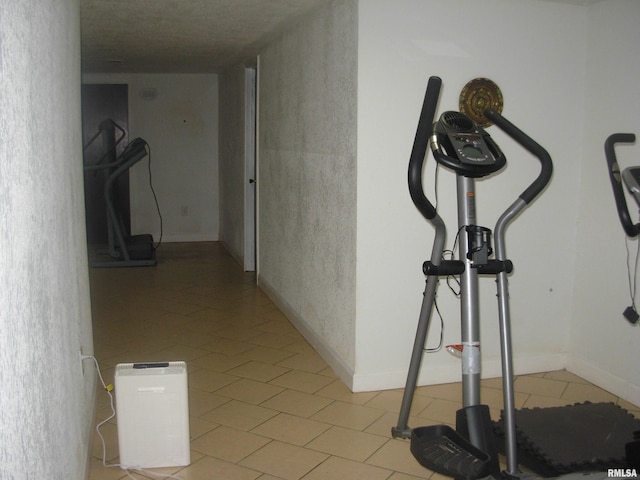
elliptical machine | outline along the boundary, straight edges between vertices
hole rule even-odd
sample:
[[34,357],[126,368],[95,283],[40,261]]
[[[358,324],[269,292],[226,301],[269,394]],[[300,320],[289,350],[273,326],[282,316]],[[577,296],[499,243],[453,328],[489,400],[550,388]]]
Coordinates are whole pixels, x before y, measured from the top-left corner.
[[[483,114],[517,143],[536,157],[541,163],[541,173],[500,216],[494,229],[495,259],[491,259],[491,229],[475,225],[475,179],[496,173],[506,165],[506,158],[487,132],[461,112],[445,112],[432,127],[442,81],[437,77],[431,77],[428,83],[409,163],[408,180],[411,197],[418,210],[435,229],[435,237],[430,260],[424,263],[423,271],[427,278],[412,355],[397,425],[391,429],[393,437],[411,438],[411,452],[419,463],[433,471],[459,479],[472,480],[485,477],[502,478],[521,478],[525,476],[518,468],[513,377],[513,368],[507,276],[514,266],[506,257],[505,231],[510,222],[540,194],[551,179],[553,168],[552,160],[546,150],[496,111],[489,109]],[[409,428],[408,419],[423,355],[439,276],[460,275],[462,362],[462,393],[463,407],[456,414],[456,429],[443,425]],[[488,408],[480,399],[480,374],[478,281],[479,275],[495,275],[497,284],[503,388],[506,470],[501,473],[496,439]],[[459,260],[442,260],[447,230],[445,223],[424,193],[422,182],[423,164],[429,142],[436,161],[456,173],[459,241]],[[582,478],[606,478],[606,473],[595,472],[587,474],[572,474]]]

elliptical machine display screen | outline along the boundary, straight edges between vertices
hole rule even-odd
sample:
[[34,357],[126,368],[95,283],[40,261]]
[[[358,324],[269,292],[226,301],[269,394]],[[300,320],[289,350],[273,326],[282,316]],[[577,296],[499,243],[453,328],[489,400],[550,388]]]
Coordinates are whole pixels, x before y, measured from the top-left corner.
[[431,147],[436,161],[452,169],[463,176],[474,177],[480,177],[488,175],[501,169],[507,161],[499,148],[484,129],[478,126],[468,117],[461,113],[452,111],[443,113],[439,120],[434,126],[433,134],[431,140]]

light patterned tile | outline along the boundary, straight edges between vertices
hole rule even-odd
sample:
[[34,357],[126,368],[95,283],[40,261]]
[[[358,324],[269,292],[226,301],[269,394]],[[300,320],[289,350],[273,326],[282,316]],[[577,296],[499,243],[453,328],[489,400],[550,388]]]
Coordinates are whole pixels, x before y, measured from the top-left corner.
[[212,410],[206,414],[202,415],[203,419],[233,428],[239,430],[248,431],[278,414],[278,412],[273,410],[236,400],[232,400]]
[[195,359],[190,362],[191,365],[218,372],[226,372],[247,362],[247,360],[235,356],[218,353],[209,353],[207,350],[206,354]]
[[237,355],[248,350],[252,349],[254,345],[241,341],[220,337],[216,337],[214,340],[201,346],[201,348],[214,352],[232,356],[233,355]]
[[[399,412],[400,410],[404,392],[401,390],[387,390],[379,393],[370,400],[365,403],[366,406],[383,410],[390,412]],[[434,400],[430,398],[422,396],[414,395],[411,407],[411,412],[415,413],[423,410]]]
[[284,350],[260,346],[255,346],[255,347],[236,356],[240,359],[259,361],[263,363],[274,364],[287,358],[295,354]]
[[539,408],[558,407],[572,404],[573,402],[567,399],[552,397],[537,395],[529,395],[522,407],[516,407],[519,408]]
[[191,442],[192,449],[209,456],[224,460],[232,463],[236,463],[267,444],[270,440],[260,436],[226,427],[223,425]]
[[638,415],[639,410],[640,412],[640,407],[631,403],[631,402],[627,401],[623,399],[619,398],[617,404],[622,408],[629,411],[636,416],[637,419]]
[[350,391],[342,381],[338,380],[334,380],[333,382],[316,392],[317,395],[348,403],[363,405],[376,396],[379,392],[364,392],[354,393]]
[[[391,427],[396,425],[403,390],[352,393],[286,318],[255,285],[255,274],[245,273],[217,242],[201,244],[168,244],[163,247],[163,262],[155,269],[91,270],[92,315],[96,354],[107,382],[113,382],[113,367],[118,363],[181,359],[189,363],[189,399],[192,464],[176,473],[184,480],[209,480],[213,478],[232,480],[283,480],[382,479],[391,480],[446,479],[421,467],[410,453],[408,440],[391,439]],[[565,370],[517,376],[516,406],[520,407],[544,407],[588,401],[613,401],[640,417],[640,408],[620,399]],[[408,425],[413,427],[441,423],[453,424],[461,401],[461,387],[459,383],[418,387]],[[100,442],[96,437],[92,450],[89,480],[121,480],[129,477],[119,468],[102,468]],[[481,392],[483,402],[490,405],[492,417],[498,418],[502,402],[501,378],[482,379]],[[118,461],[116,419],[104,425],[108,461]],[[107,396],[100,389],[95,414],[100,420],[110,413]],[[135,473],[136,478],[155,478]]]
[[617,397],[601,388],[590,384],[586,384],[570,383],[567,387],[562,396],[562,399],[575,403],[579,403],[589,401],[593,403],[602,402],[617,402]]
[[223,373],[211,371],[206,369],[201,369],[194,371],[189,370],[188,379],[189,386],[210,392],[214,391],[238,381],[238,377],[237,377]]
[[544,378],[574,383],[588,384],[588,382],[580,377],[566,370],[559,370],[557,371],[548,372],[544,373]]
[[[292,333],[297,332],[291,323],[281,314],[282,318],[278,319],[271,319],[263,323],[256,327],[256,330],[261,331],[273,333],[283,335]],[[269,315],[265,315],[265,318],[269,318]]]
[[317,373],[325,369],[327,366],[326,362],[316,352],[307,352],[305,353],[300,353],[286,359],[277,364],[281,366],[313,373]]
[[208,456],[205,456],[180,471],[176,474],[183,480],[209,480],[213,479],[236,480],[254,480],[260,476],[260,472],[228,462]]
[[330,426],[323,423],[287,414],[281,413],[267,421],[254,428],[251,432],[290,444],[301,446],[305,445],[318,436],[327,430]]
[[462,396],[462,390],[461,383],[450,383],[448,384],[443,384],[423,386],[416,388],[416,395],[421,395],[433,398],[461,402]]
[[285,390],[276,386],[262,383],[247,379],[241,379],[225,387],[216,390],[216,393],[227,397],[246,402],[256,404],[260,404],[272,397]]
[[228,371],[228,373],[238,376],[262,382],[268,382],[290,371],[288,368],[255,361],[250,361]]
[[428,423],[446,424],[455,425],[456,419],[456,411],[461,408],[460,402],[454,402],[442,399],[434,399],[426,408],[417,414],[418,417],[432,420]]
[[360,462],[365,460],[384,444],[389,439],[375,435],[341,427],[334,426],[329,429],[310,442],[306,447],[325,453],[341,457]]
[[[499,410],[503,408],[504,401],[503,397],[503,393],[501,389],[489,388],[481,387],[481,397],[482,403],[488,405],[493,409]],[[514,396],[514,400],[516,408],[521,408],[530,396],[531,395],[519,392],[515,392]]]
[[285,390],[280,393],[263,402],[261,405],[265,407],[302,417],[309,417],[318,412],[332,402],[332,400],[292,390]]
[[[386,438],[391,438],[391,429],[398,426],[398,414],[393,412],[386,412],[383,416],[367,427],[364,431],[370,433]],[[416,417],[410,416],[408,420],[408,427],[421,426],[425,424],[425,419],[419,419]]]
[[389,470],[337,457],[331,457],[322,463],[308,474],[303,477],[303,480],[383,480],[388,478],[391,472]]
[[540,395],[558,398],[560,398],[567,387],[567,382],[544,378],[542,377],[526,375],[517,377],[514,383],[514,388],[516,392],[523,393]]
[[337,401],[335,401],[311,417],[313,419],[335,425],[358,430],[364,430],[378,419],[384,415],[384,411],[368,407]]
[[292,370],[272,380],[270,383],[275,385],[308,393],[313,393],[323,388],[333,381],[333,380],[325,376],[303,371],[296,370]]
[[241,465],[287,480],[298,480],[328,458],[328,456],[320,453],[277,441],[273,441],[249,456],[240,462]]
[[281,348],[286,346],[294,342],[295,340],[285,335],[281,335],[269,332],[262,332],[262,333],[248,340],[253,344],[273,348]]
[[95,457],[91,457],[90,464],[89,478],[92,480],[119,480],[127,478],[126,472],[118,467],[111,468],[103,466],[102,460]]
[[373,454],[365,463],[398,472],[417,477],[422,479],[429,478],[433,472],[421,466],[412,455],[410,451],[410,442],[405,440],[389,440],[386,444]]
[[216,394],[195,388],[189,388],[188,394],[189,410],[189,414],[193,416],[199,416],[231,400],[230,399]]
[[219,424],[209,421],[199,417],[189,416],[189,427],[190,439],[192,440],[199,437],[220,426]]
[[[417,480],[423,477],[418,477],[411,475],[403,474],[405,473],[394,472],[387,480]],[[450,480],[450,477],[440,476],[435,472],[430,478],[432,480]]]

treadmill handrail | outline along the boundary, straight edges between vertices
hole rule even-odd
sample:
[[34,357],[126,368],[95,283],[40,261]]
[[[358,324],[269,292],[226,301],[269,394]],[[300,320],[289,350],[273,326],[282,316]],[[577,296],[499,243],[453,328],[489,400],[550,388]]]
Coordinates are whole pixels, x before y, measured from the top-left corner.
[[538,158],[541,164],[541,171],[537,178],[518,197],[528,204],[532,202],[534,198],[542,192],[551,179],[553,171],[553,165],[552,160],[549,154],[545,149],[499,113],[494,110],[489,108],[483,114],[509,136],[528,151]]
[[107,131],[113,126],[114,135],[116,129],[120,131],[120,136],[114,139],[114,143],[110,150],[104,152],[95,164],[86,164],[85,162],[83,166],[85,171],[89,171],[110,168],[118,164],[118,160],[103,165],[102,163],[105,158],[114,151],[120,143],[126,136],[126,131],[110,118],[107,118],[100,123],[97,132],[83,147],[83,155],[93,143],[102,133]]
[[636,139],[635,135],[631,133],[616,133],[609,136],[606,140],[604,145],[605,155],[617,210],[620,221],[624,230],[627,235],[633,238],[640,234],[640,223],[633,224],[631,219],[622,184],[621,172],[617,162],[617,158],[615,152],[615,145],[618,143],[634,143]]

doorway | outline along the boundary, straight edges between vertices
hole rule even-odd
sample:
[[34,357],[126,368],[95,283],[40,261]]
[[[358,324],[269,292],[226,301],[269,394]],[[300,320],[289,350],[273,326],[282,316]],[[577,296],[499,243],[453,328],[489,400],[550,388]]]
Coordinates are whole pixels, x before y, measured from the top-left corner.
[[256,271],[257,259],[257,236],[256,215],[257,187],[258,189],[256,163],[257,159],[256,144],[257,117],[256,113],[257,99],[257,81],[256,68],[248,66],[245,70],[245,183],[245,197],[244,201],[245,207],[244,217],[245,221],[244,250],[244,271]]

